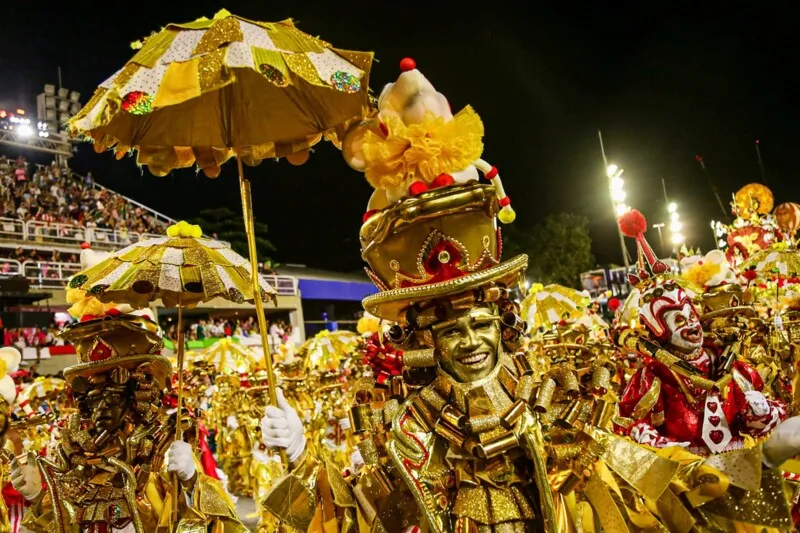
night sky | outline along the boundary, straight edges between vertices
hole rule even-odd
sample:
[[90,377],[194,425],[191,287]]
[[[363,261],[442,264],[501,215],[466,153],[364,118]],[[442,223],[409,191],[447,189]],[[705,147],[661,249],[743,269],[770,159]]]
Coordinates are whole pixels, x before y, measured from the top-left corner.
[[[85,103],[96,86],[134,55],[128,44],[171,22],[184,22],[212,15],[222,6],[243,17],[271,22],[293,16],[301,30],[318,35],[338,48],[373,50],[379,62],[374,65],[370,84],[376,92],[399,74],[398,63],[405,55],[415,58],[419,68],[450,101],[454,111],[470,103],[483,118],[486,129],[484,158],[499,167],[521,230],[558,211],[581,213],[590,218],[596,259],[603,264],[621,259],[596,131],[602,129],[609,159],[625,169],[628,203],[644,212],[651,224],[667,220],[660,179],[665,178],[670,198],[679,203],[688,243],[712,247],[710,219],[731,220],[727,213],[731,195],[739,186],[761,179],[753,141],[759,138],[768,181],[777,202],[800,201],[795,182],[798,172],[797,150],[800,145],[797,75],[800,35],[789,7],[739,4],[740,8],[686,8],[671,3],[615,2],[578,3],[552,2],[546,7],[534,3],[480,2],[248,2],[242,1],[30,2],[11,0],[4,8],[4,22],[0,37],[0,106],[24,106],[35,114],[35,97],[45,83],[55,83],[57,67],[62,67],[64,86],[81,92]],[[371,190],[362,175],[350,170],[334,147],[320,143],[305,166],[268,162],[246,172],[252,177],[257,219],[268,223],[279,261],[344,271],[360,268],[358,230]],[[192,218],[203,208],[227,205],[239,210],[235,164],[229,162],[215,181],[187,169],[159,179],[137,168],[132,158],[117,162],[110,153],[96,155],[87,144],[71,163],[78,172],[92,171],[99,182],[175,218]],[[716,184],[726,208],[724,218],[708,182]],[[704,174],[694,156],[703,155],[708,169]],[[657,247],[657,234],[651,229],[650,240]]]

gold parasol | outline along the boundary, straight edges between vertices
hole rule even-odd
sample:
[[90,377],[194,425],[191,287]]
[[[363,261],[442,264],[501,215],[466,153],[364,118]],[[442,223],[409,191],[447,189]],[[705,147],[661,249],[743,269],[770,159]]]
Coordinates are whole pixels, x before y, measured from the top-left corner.
[[[294,165],[307,161],[310,147],[324,137],[337,143],[351,122],[359,121],[370,112],[368,81],[373,53],[338,50],[325,42],[297,30],[291,20],[275,23],[252,22],[222,10],[211,20],[203,18],[187,24],[171,24],[143,41],[135,57],[99,87],[87,105],[68,123],[72,135],[93,139],[96,152],[111,148],[120,158],[131,149],[138,150],[138,164],[147,165],[155,175],[163,175],[173,169],[197,165],[208,177],[218,177],[221,163],[236,155],[244,220],[255,287],[258,260],[254,235],[250,183],[244,178],[242,162],[253,165],[267,158],[285,157]],[[275,377],[267,348],[266,322],[258,289],[254,295],[267,372],[270,379],[270,400],[275,405]]]
[[[251,281],[252,271],[249,261],[218,241],[201,238],[202,232],[200,227],[181,222],[169,228],[167,236],[143,240],[112,254],[106,259],[94,266],[77,274],[70,279],[68,288],[81,290],[103,302],[125,303],[138,308],[147,306],[150,302],[161,299],[165,306],[190,308],[218,297],[238,303],[255,303]],[[274,299],[277,293],[268,283],[258,276],[261,299]]]
[[344,330],[332,331],[322,330],[300,348],[300,352],[305,355],[305,368],[323,371],[337,371],[341,366],[342,360],[354,352],[358,345],[359,334]]
[[255,369],[258,358],[252,350],[232,341],[230,338],[223,338],[197,356],[196,360],[201,360],[216,367],[217,372],[230,371],[238,373],[246,372],[250,372]]
[[522,316],[526,318],[528,326],[531,331],[541,328],[548,329],[559,324],[562,320],[571,321],[579,320],[584,315],[588,316],[588,307],[590,300],[588,296],[576,290],[556,284],[544,286],[535,283],[531,288],[528,295],[522,302]]
[[755,270],[760,277],[769,279],[778,278],[788,278],[800,275],[800,252],[796,249],[784,243],[776,243],[772,247],[758,252],[742,263],[739,267],[742,272],[750,270]]

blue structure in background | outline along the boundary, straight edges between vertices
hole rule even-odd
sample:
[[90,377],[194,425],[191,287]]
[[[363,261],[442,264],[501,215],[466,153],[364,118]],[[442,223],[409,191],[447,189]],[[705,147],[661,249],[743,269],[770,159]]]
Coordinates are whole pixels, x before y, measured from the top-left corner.
[[364,273],[347,274],[292,266],[279,267],[279,273],[297,278],[304,320],[306,338],[310,338],[322,330],[335,331],[339,329],[356,330],[357,321],[363,310],[361,302],[365,297],[377,293],[377,289]]
[[378,292],[377,288],[369,282],[325,280],[319,279],[306,279],[298,278],[298,285],[302,299],[321,300],[360,301],[365,297]]

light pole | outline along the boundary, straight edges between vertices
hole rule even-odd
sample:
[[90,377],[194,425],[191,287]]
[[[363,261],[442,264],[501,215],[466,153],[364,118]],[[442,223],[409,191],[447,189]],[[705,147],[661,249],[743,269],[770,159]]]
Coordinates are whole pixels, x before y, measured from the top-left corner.
[[668,211],[670,218],[671,241],[673,245],[673,253],[680,248],[678,247],[685,242],[685,238],[681,231],[682,231],[682,225],[678,211],[678,205],[674,202],[668,203]]
[[[82,106],[79,92],[62,87],[61,70],[59,66],[58,73],[58,87],[51,84],[46,84],[42,93],[37,96],[37,114],[39,122],[39,131],[46,132],[47,137],[54,133],[60,139],[64,140],[69,152],[71,153],[71,146],[68,141],[69,137],[65,128],[66,121],[79,112]],[[66,163],[66,157],[59,156],[59,163]],[[43,132],[39,136],[46,137]]]
[[[625,171],[614,164],[609,164],[604,149],[602,133],[598,131],[600,146],[607,177],[609,180],[609,187],[612,203],[615,221],[631,209],[624,203],[626,196],[624,189],[624,181],[621,176]],[[627,248],[625,244],[625,240],[621,230],[617,223],[617,229],[624,263],[626,268],[626,273],[629,269],[630,263]]]
[[656,224],[652,224],[654,225],[652,227],[658,231],[661,254],[662,253],[664,252],[664,244],[663,239],[662,230],[665,226],[665,223],[660,223]]

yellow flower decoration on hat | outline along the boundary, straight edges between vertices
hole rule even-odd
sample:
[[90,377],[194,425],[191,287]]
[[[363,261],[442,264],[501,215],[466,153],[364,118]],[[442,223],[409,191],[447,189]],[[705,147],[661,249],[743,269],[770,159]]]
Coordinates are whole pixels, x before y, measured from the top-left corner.
[[179,237],[199,238],[202,237],[202,230],[199,225],[192,225],[185,221],[181,221],[167,228],[167,236],[172,238]]
[[543,290],[545,286],[541,283],[533,283],[530,288],[529,290],[529,294],[535,294]]

